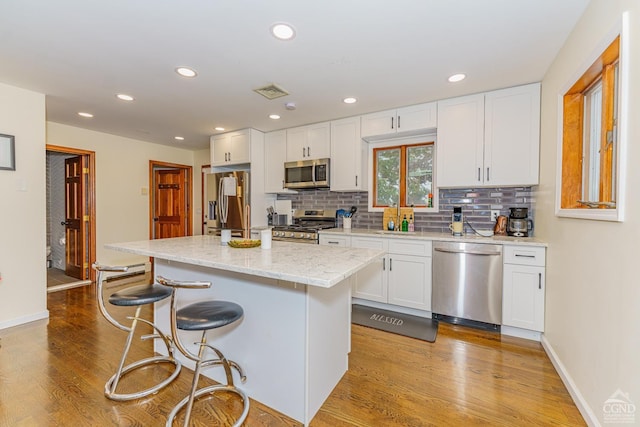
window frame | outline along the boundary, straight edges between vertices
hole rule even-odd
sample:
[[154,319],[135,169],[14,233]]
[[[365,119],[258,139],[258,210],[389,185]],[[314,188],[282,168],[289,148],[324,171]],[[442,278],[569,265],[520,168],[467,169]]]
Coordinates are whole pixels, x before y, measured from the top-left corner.
[[[374,206],[376,195],[376,179],[375,158],[374,149],[380,149],[404,146],[414,146],[424,144],[428,144],[432,145],[433,155],[432,185],[433,203],[432,207],[420,206],[414,207],[414,212],[438,212],[438,189],[436,179],[437,175],[436,170],[437,140],[435,132],[422,135],[402,138],[397,138],[376,142],[368,142],[368,146],[367,150],[368,156],[368,169],[370,172],[369,177],[371,180],[368,189],[368,212],[384,212],[386,206]],[[401,186],[405,185],[405,181],[401,174]],[[401,155],[401,162],[405,162],[406,158]],[[403,207],[411,207],[409,206],[400,206]]]
[[[615,28],[600,41],[598,45],[573,76],[561,89],[558,94],[558,119],[556,185],[556,199],[555,216],[563,217],[609,221],[624,221],[624,203],[626,168],[625,164],[628,128],[628,92],[629,70],[628,64],[629,52],[629,35],[628,13],[625,12]],[[616,207],[607,209],[580,207],[563,208],[563,186],[576,180],[576,156],[582,156],[583,152],[582,133],[585,129],[580,128],[579,151],[577,138],[565,140],[565,126],[571,126],[571,113],[583,115],[583,92],[596,81],[591,72],[598,61],[602,59],[607,50],[619,37],[617,105],[617,125],[615,130],[617,138],[617,151],[612,163],[612,177],[617,180],[613,190],[616,195]],[[596,71],[598,76],[605,74],[604,67],[600,64],[601,69]],[[582,166],[581,165],[578,179],[582,185]],[[565,102],[574,103],[569,108]],[[565,113],[567,113],[567,123],[565,123]],[[576,192],[568,194],[574,197]],[[574,90],[581,87],[581,91]]]

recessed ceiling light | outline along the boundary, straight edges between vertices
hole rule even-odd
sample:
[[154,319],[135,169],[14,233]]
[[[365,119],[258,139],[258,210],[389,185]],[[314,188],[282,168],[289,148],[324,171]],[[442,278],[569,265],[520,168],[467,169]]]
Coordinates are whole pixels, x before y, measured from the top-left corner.
[[92,118],[94,117],[93,114],[85,112],[78,112],[78,115],[82,117],[88,118]]
[[464,80],[466,77],[466,75],[462,73],[458,73],[460,74],[455,74],[449,77],[448,80],[450,82],[458,82]]
[[131,96],[126,94],[117,94],[116,97],[121,100],[130,102],[134,100],[134,97]]
[[178,141],[183,141],[185,138],[181,136],[175,136],[174,139]]
[[275,120],[282,118],[280,116],[280,115],[275,114],[271,114],[270,116],[269,114],[269,118]]
[[214,129],[217,131],[223,131],[226,129],[223,127],[215,127]]
[[189,78],[197,76],[197,72],[194,70],[190,68],[186,67],[179,67],[175,69],[176,73],[184,77],[189,77]]
[[290,24],[282,23],[275,23],[270,28],[272,35],[278,39],[283,40],[290,40],[294,38],[296,34],[294,28]]
[[357,102],[357,99],[353,97],[348,97],[343,99],[343,102],[347,104],[352,104]]

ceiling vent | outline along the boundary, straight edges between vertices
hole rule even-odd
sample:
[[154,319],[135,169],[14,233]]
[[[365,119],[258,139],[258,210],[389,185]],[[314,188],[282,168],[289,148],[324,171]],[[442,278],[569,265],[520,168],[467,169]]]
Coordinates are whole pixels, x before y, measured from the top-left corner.
[[270,100],[285,96],[290,94],[285,90],[275,84],[271,84],[260,88],[254,89],[255,92],[261,95]]

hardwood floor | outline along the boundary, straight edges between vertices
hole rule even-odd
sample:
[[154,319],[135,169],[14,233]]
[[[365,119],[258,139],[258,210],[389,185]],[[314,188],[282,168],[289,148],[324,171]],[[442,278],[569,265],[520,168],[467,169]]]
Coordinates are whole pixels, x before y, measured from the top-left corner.
[[[350,368],[312,422],[311,427],[348,426],[426,426],[489,425],[493,426],[536,425],[586,425],[539,343],[441,323],[436,343],[432,344],[359,326],[352,326],[352,352],[350,356]],[[34,322],[0,331],[0,426],[163,426],[170,409],[188,392],[192,372],[185,369],[178,380],[154,396],[131,402],[112,402],[103,396],[104,383],[115,371],[125,336],[101,317],[96,307],[94,285],[48,294],[50,320]],[[194,410],[195,425],[223,425],[225,418],[241,411],[234,396],[223,396],[206,399]],[[298,426],[296,422],[253,400],[246,426]],[[147,381],[168,375],[161,364],[128,379],[122,385],[127,387],[144,386]],[[151,354],[151,343],[136,340],[131,355],[141,357]]]

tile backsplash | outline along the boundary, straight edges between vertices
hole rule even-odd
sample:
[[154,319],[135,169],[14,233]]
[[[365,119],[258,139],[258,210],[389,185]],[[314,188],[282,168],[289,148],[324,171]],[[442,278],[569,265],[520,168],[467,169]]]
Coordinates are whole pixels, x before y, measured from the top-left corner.
[[[533,187],[507,187],[503,188],[455,189],[439,189],[439,212],[429,213],[416,213],[415,218],[415,231],[449,232],[448,225],[450,224],[454,206],[461,206],[466,220],[474,228],[481,230],[492,230],[495,222],[490,218],[491,210],[499,210],[502,215],[509,215],[509,207],[525,207],[529,209],[529,218],[533,220]],[[379,212],[368,212],[368,192],[349,192],[341,193],[324,190],[305,190],[296,194],[278,195],[278,200],[291,200],[293,209],[307,208],[348,209],[352,206],[357,206],[358,210],[353,219],[352,228],[381,229],[383,213]],[[465,233],[473,233],[469,226],[465,223]]]

